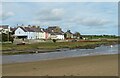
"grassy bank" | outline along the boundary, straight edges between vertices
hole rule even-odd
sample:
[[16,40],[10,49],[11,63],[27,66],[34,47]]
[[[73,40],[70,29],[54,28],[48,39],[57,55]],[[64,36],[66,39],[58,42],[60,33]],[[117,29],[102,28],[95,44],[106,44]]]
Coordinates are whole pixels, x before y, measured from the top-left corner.
[[66,48],[70,49],[74,49],[78,48],[83,49],[88,49],[97,47],[101,45],[106,45],[115,44],[118,42],[116,41],[80,41],[78,42],[58,42],[54,43],[52,42],[38,43],[31,44],[19,45],[9,43],[8,45],[8,43],[2,44],[2,48],[3,54],[20,54],[21,52],[21,54],[25,53],[29,54],[27,53],[36,53],[34,52],[39,50],[39,52],[47,52],[56,51],[58,49]]

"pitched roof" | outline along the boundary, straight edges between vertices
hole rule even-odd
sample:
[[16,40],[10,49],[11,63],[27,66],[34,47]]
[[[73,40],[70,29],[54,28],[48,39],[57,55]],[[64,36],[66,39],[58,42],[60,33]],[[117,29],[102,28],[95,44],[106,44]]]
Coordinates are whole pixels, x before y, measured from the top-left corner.
[[59,28],[58,26],[51,26],[53,27],[48,27],[48,29],[52,29]]
[[29,28],[33,31],[36,32],[42,32],[42,29],[40,28]]
[[8,29],[9,25],[0,25],[0,28],[7,29]]
[[[52,26],[54,27],[49,27],[43,31],[50,33],[59,34],[64,34],[64,33],[60,27],[58,26]],[[58,31],[54,31],[54,29],[60,29]]]
[[[24,32],[27,32],[26,28],[20,27]],[[19,27],[18,26],[18,28],[19,28]]]
[[25,32],[34,32],[31,28],[27,27],[22,27]]
[[14,31],[18,28],[12,28],[10,27],[11,32],[12,31]]
[[60,29],[61,31],[61,28],[57,26],[52,26],[54,27],[48,27],[47,30],[51,31],[55,29]]
[[64,35],[64,33],[52,32],[49,33],[52,35]]
[[70,32],[72,31],[68,30],[66,33],[72,34],[74,34]]
[[20,26],[21,29],[25,32],[43,32],[41,29],[41,28],[27,27],[22,27]]

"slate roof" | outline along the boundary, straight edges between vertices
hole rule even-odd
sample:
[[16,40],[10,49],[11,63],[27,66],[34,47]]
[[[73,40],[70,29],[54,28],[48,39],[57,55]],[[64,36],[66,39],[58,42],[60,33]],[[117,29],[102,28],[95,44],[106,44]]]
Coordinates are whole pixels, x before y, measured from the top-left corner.
[[[65,33],[61,30],[62,29],[57,26],[52,26],[54,27],[49,27],[43,31],[50,33],[52,35],[63,35]],[[59,29],[59,31],[55,32],[56,31],[51,31],[55,29]]]
[[58,26],[54,26],[52,27],[48,27],[48,29],[52,29],[59,28]]
[[70,32],[72,31],[68,30],[66,33],[72,34],[74,34]]
[[27,27],[19,27],[25,32],[43,32],[41,29],[41,28]]
[[7,29],[8,29],[9,25],[0,25],[0,28]]
[[14,31],[18,28],[12,28],[10,27],[11,32],[12,31]]
[[62,29],[57,26],[52,26],[54,27],[48,27],[47,30],[50,31],[51,31],[55,29],[60,29],[60,30]]
[[53,32],[49,30],[45,29],[44,30],[44,31],[50,33],[52,35],[63,35],[65,33],[63,31],[57,32]]
[[49,33],[52,35],[65,35],[62,33]]

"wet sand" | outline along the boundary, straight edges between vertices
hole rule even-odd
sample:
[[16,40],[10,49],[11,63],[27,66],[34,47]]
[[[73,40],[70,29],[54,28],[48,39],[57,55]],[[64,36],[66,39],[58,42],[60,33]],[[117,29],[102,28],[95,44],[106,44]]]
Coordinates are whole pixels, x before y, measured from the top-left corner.
[[50,60],[35,62],[24,63],[8,64],[4,64],[2,68],[3,68],[3,70],[2,75],[5,76],[66,76],[64,75],[68,76],[72,76],[70,75],[77,76],[118,76],[118,55],[100,55],[98,56],[88,56],[82,57],[66,58],[62,59]]

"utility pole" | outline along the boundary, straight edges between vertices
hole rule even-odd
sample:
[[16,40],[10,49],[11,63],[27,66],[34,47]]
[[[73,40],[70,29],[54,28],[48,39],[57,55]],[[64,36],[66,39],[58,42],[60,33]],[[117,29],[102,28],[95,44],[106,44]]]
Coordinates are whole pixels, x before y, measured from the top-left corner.
[[8,41],[9,43],[10,33],[10,27],[8,27]]
[[9,30],[8,32],[8,43],[9,41]]

